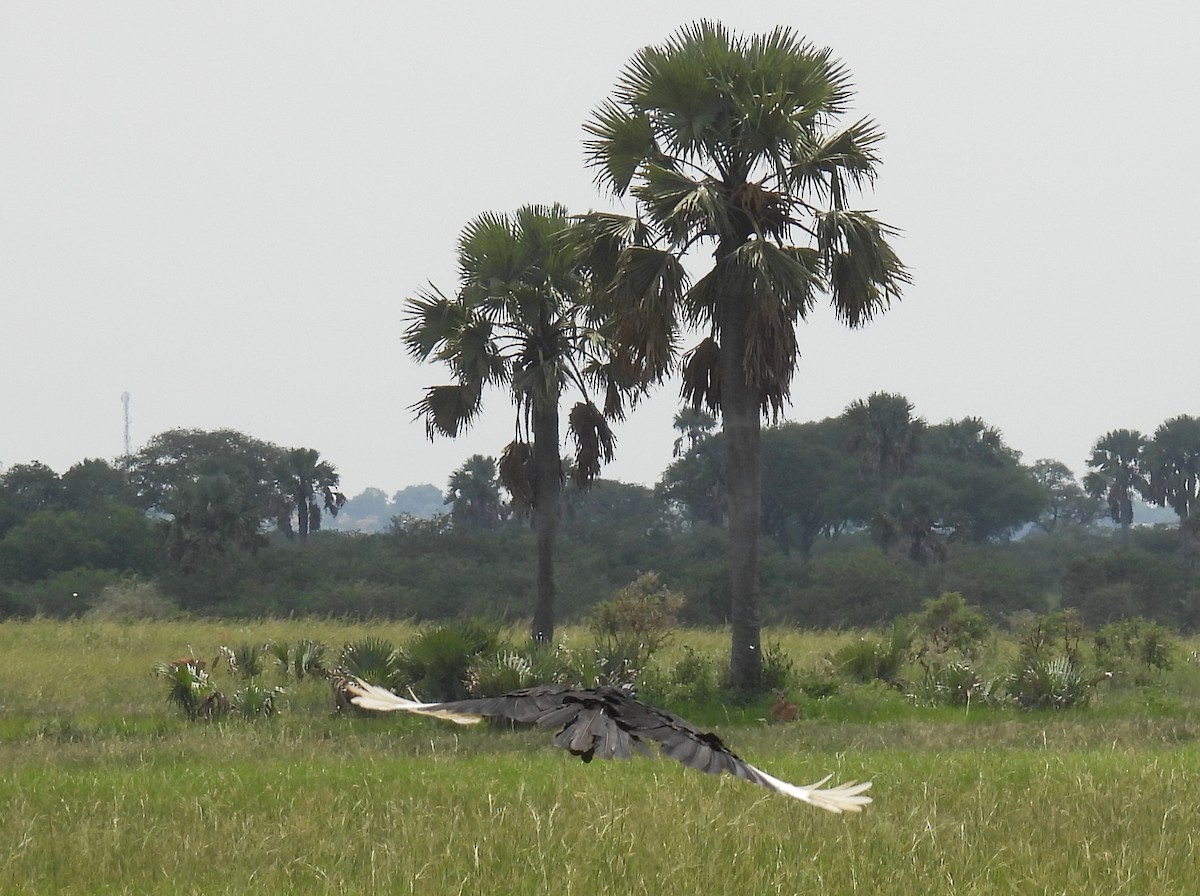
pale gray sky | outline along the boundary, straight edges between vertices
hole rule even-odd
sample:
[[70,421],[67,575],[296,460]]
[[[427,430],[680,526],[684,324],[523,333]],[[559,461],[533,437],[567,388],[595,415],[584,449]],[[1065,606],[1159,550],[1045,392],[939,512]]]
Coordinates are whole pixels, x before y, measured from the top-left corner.
[[[1190,271],[1200,243],[1200,52],[1200,7],[1190,3],[1064,2],[961,3],[654,2],[565,3],[61,2],[5,0],[0,18],[0,466],[40,459],[60,472],[86,457],[114,458],[122,452],[121,392],[130,392],[134,447],[169,427],[234,428],[283,445],[313,447],[340,469],[346,493],[445,480],[470,453],[497,454],[512,434],[512,413],[502,392],[468,437],[429,443],[407,409],[444,371],[411,363],[400,348],[402,300],[429,282],[454,290],[454,246],[461,226],[478,213],[558,200],[574,211],[611,207],[582,163],[582,125],[634,51],[703,16],[747,32],[789,25],[844,60],[859,87],[856,113],[873,115],[887,133],[878,188],[861,203],[906,232],[897,247],[915,277],[903,301],[863,331],[843,331],[823,308],[799,331],[802,351],[790,419],[820,419],[877,390],[901,392],[932,422],[976,414],[999,429],[1027,461],[1054,456],[1082,474],[1091,442],[1110,428],[1153,429],[1170,416],[1197,412],[1198,295]],[[650,485],[670,460],[678,384],[670,383],[618,430],[618,457],[604,475]]]

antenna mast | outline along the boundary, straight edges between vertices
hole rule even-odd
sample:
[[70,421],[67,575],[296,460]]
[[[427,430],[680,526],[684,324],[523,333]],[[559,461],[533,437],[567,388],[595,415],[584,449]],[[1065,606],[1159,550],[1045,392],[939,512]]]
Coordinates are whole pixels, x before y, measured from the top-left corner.
[[129,468],[131,455],[130,418],[130,394],[127,390],[121,393],[121,400],[123,407],[123,421],[124,425],[123,440],[124,453],[122,460],[122,465],[125,469]]

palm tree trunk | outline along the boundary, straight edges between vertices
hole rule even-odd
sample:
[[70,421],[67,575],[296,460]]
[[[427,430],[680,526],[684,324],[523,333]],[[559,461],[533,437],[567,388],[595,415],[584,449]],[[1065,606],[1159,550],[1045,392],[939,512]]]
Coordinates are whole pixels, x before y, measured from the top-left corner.
[[297,508],[298,518],[297,523],[298,535],[301,542],[306,542],[309,532],[309,509],[308,502],[303,489],[297,491]]
[[535,602],[531,634],[535,642],[549,643],[553,639],[555,619],[556,585],[554,568],[560,516],[561,466],[559,432],[558,401],[556,396],[545,409],[535,406],[533,416],[534,509],[533,516],[537,546],[537,574]]
[[731,619],[732,637],[729,685],[736,690],[754,691],[762,681],[761,619],[758,591],[758,547],[761,507],[761,415],[759,393],[747,383],[744,363],[746,343],[747,311],[739,296],[730,296],[722,305],[720,316],[721,351],[720,360],[722,422],[725,446],[726,493],[728,501],[731,573]]

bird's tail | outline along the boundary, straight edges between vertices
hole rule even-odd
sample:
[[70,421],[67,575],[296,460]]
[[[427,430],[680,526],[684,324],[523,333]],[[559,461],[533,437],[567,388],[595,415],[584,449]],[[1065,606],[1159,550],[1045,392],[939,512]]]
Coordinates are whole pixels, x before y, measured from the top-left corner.
[[352,695],[351,699],[354,704],[364,709],[383,712],[400,711],[437,717],[463,725],[475,724],[481,721],[482,716],[463,713],[443,708],[441,704],[423,703],[401,697],[389,690],[366,682],[355,677],[346,683],[345,689]]
[[785,782],[758,770],[765,777],[771,781],[769,786],[782,793],[835,813],[856,813],[861,811],[864,806],[872,802],[872,798],[863,794],[873,785],[870,781],[860,783],[852,781],[830,787],[824,786],[832,776],[828,776],[812,784],[801,786]]

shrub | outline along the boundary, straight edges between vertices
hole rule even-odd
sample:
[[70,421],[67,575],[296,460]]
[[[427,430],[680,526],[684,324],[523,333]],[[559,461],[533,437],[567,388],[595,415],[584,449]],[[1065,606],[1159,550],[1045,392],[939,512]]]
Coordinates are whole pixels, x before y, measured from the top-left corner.
[[1008,691],[1022,709],[1064,709],[1076,706],[1087,706],[1095,682],[1088,673],[1074,663],[1065,654],[1051,657],[1036,656],[1023,663],[1009,681]]
[[227,714],[231,706],[225,695],[216,689],[202,662],[187,660],[157,664],[154,671],[157,675],[167,680],[168,688],[167,701],[180,708],[190,720],[210,720]]
[[265,648],[256,644],[241,643],[226,654],[231,671],[244,680],[254,679],[263,673]]
[[631,583],[617,590],[613,598],[596,605],[589,618],[589,626],[597,638],[595,650],[598,661],[597,677],[602,684],[630,683],[648,664],[650,659],[669,638],[685,602],[682,596],[673,592],[661,583],[658,572],[648,572],[640,575]]
[[273,716],[276,710],[275,703],[276,698],[286,693],[282,687],[267,688],[253,682],[249,682],[236,692],[232,701],[232,709],[241,715],[250,718],[262,717],[267,718]]
[[862,638],[838,650],[833,657],[834,667],[842,674],[861,682],[879,681],[894,685],[899,683],[901,669],[909,659],[913,637],[912,629],[897,621],[892,627],[890,637],[886,639]]
[[919,652],[940,654],[955,653],[968,658],[976,657],[990,634],[990,626],[985,615],[974,607],[969,605],[960,592],[947,592],[938,597],[926,600],[920,613],[913,615],[911,623],[918,633],[921,640]]
[[146,620],[163,620],[178,615],[178,609],[173,602],[163,595],[155,583],[135,580],[120,580],[104,586],[96,600],[83,615],[87,619],[127,622]]
[[424,700],[443,701],[462,699],[468,696],[467,683],[470,666],[482,656],[496,655],[502,647],[498,629],[479,621],[468,621],[448,624],[428,629],[416,636],[400,650],[397,659],[399,680],[413,688]]
[[925,675],[917,694],[918,699],[931,704],[969,707],[974,702],[993,703],[996,689],[994,682],[984,678],[969,662],[953,661],[947,663],[925,668]]
[[792,675],[793,663],[790,657],[778,642],[764,645],[762,656],[761,687],[765,692],[786,690],[789,685]]
[[348,643],[343,648],[339,657],[338,670],[345,675],[360,678],[368,682],[387,687],[398,686],[401,672],[400,661],[400,653],[390,641],[382,638],[367,636]]
[[1147,683],[1152,674],[1168,670],[1173,667],[1173,657],[1177,650],[1175,640],[1166,628],[1156,623],[1138,618],[1107,624],[1093,636],[1093,647],[1095,660],[1098,666],[1119,675],[1133,674],[1135,683]]

